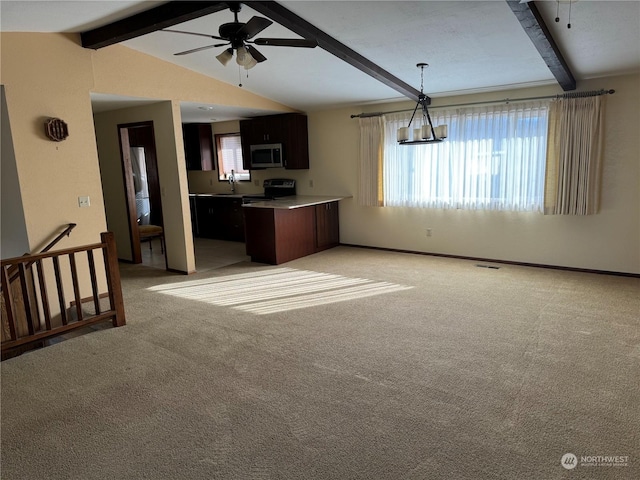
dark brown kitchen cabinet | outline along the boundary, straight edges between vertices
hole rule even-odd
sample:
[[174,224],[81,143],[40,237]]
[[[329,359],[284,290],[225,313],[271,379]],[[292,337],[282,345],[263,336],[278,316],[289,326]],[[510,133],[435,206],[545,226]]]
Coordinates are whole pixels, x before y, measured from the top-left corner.
[[195,200],[196,219],[197,227],[197,235],[206,238],[214,238],[215,228],[215,202],[211,197],[203,196],[198,196]]
[[316,250],[319,251],[334,247],[339,244],[339,224],[338,201],[315,205],[316,239]]
[[242,198],[228,198],[223,200],[220,211],[220,222],[223,227],[221,239],[242,242],[245,240]]
[[282,143],[285,141],[285,133],[283,125],[285,123],[282,115],[273,115],[271,116],[258,117],[248,120],[244,120],[240,122],[241,134],[243,145],[246,137],[248,145]]
[[240,128],[244,169],[250,169],[250,145],[281,143],[282,147],[283,162],[286,169],[309,169],[308,126],[306,115],[291,113],[293,114],[269,115],[240,121]]
[[195,199],[195,212],[197,227],[197,235],[200,237],[236,241],[244,241],[244,222],[242,208],[242,199],[238,198],[209,196],[197,196]]
[[183,124],[183,137],[187,170],[214,170],[214,149],[212,129],[211,124],[203,123],[194,123],[190,124]]
[[189,199],[190,209],[192,228],[192,232],[195,237],[199,236],[199,231],[197,217],[197,213],[196,196],[190,194]]
[[244,215],[246,246],[246,252],[254,262],[273,264],[280,264],[339,245],[339,232],[338,201],[328,203],[290,209],[244,207]]

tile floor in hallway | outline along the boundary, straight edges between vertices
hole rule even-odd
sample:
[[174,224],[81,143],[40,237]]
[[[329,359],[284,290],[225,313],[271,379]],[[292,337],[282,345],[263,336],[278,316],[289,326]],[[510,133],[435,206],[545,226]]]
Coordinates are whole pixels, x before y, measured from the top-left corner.
[[[199,272],[219,268],[236,263],[244,261],[250,261],[250,257],[245,254],[245,244],[242,242],[237,242],[220,240],[201,238],[194,238],[194,246],[196,262],[196,270]],[[155,268],[165,269],[165,257],[161,250],[160,239],[155,239],[150,242],[146,242],[141,245],[142,265]]]

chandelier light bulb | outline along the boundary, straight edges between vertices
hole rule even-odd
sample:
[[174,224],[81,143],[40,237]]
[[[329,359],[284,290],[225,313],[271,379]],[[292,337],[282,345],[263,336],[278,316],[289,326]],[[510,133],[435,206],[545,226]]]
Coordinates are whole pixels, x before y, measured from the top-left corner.
[[431,126],[427,124],[428,125],[423,125],[421,128],[421,138],[426,140],[430,138],[431,138]]
[[446,125],[442,125],[435,127],[435,131],[438,138],[447,138],[448,134],[448,126]]
[[397,136],[398,142],[404,142],[409,140],[409,128],[407,127],[402,127],[398,129]]

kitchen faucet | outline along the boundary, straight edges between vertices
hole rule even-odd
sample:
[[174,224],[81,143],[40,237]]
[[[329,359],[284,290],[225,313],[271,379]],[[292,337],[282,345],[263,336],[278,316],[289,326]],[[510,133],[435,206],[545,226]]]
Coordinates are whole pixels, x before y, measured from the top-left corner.
[[231,192],[232,194],[235,193],[235,172],[232,168],[231,172],[232,173],[228,175],[228,180],[231,186]]

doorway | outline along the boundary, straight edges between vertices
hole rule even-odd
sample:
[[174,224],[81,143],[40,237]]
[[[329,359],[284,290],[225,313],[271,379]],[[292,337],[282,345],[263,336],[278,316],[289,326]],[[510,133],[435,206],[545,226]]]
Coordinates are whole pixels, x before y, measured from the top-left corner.
[[129,228],[131,244],[132,263],[143,263],[140,228],[158,227],[159,236],[143,240],[149,242],[148,248],[153,249],[153,243],[156,238],[161,241],[156,247],[161,249],[164,257],[165,270],[167,266],[166,249],[164,243],[164,230],[160,186],[158,173],[153,121],[118,125]]

